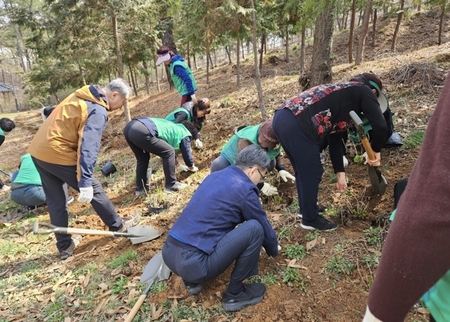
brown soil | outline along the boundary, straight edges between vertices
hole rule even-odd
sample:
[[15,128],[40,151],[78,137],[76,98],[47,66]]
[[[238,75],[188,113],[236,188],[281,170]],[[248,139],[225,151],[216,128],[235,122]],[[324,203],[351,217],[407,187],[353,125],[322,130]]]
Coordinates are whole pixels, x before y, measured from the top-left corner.
[[[408,177],[420,149],[403,147],[383,149],[381,169],[389,184],[385,194],[379,197],[369,183],[366,166],[351,162],[346,171],[349,179],[349,191],[341,196],[335,194],[331,164],[328,157],[319,197],[321,203],[333,209],[340,227],[336,232],[320,234],[316,245],[310,249],[304,259],[296,263],[290,262],[283,252],[277,258],[269,258],[263,252],[260,261],[260,274],[274,273],[279,283],[269,286],[263,303],[245,309],[235,314],[232,321],[360,321],[364,312],[369,288],[374,278],[375,270],[364,263],[363,259],[367,254],[380,255],[380,250],[367,246],[363,231],[370,227],[382,227],[385,233],[388,227],[388,217],[393,207],[393,187],[397,180]],[[179,174],[181,181],[189,183],[193,188],[174,197],[150,198],[134,198],[134,185],[131,178],[125,188],[114,190],[114,177],[106,179],[97,171],[97,176],[107,187],[108,195],[124,216],[137,208],[145,213],[148,206],[168,205],[168,210],[156,215],[143,217],[142,223],[156,227],[162,232],[161,238],[134,246],[125,238],[113,239],[97,236],[85,236],[75,253],[65,264],[70,268],[82,266],[92,261],[99,262],[132,248],[136,250],[142,263],[146,263],[162,247],[168,231],[197,185],[208,174],[210,165],[237,126],[260,123],[261,119],[251,66],[244,65],[240,88],[236,90],[236,78],[234,66],[222,65],[211,70],[209,85],[203,70],[195,73],[199,86],[197,97],[209,97],[214,107],[202,132],[204,150],[194,150],[194,156],[200,172],[192,175]],[[389,51],[395,20],[382,20],[378,25],[383,32],[377,33],[376,47],[366,46],[364,65],[357,67],[346,63],[347,33],[338,35],[335,40],[336,66],[334,70],[334,81],[346,80],[352,75],[371,70],[381,76],[396,120],[395,129],[405,141],[414,129],[424,129],[436,103],[450,59],[448,54],[449,44],[435,46],[437,39],[437,20],[430,15],[420,14],[402,26],[395,55]],[[263,204],[277,233],[289,229],[291,234],[279,240],[282,246],[307,243],[306,232],[299,227],[300,222],[296,217],[296,193],[294,184],[281,182],[274,173],[268,180],[279,189],[279,197],[262,197]],[[279,104],[301,90],[293,73],[299,66],[297,54],[291,54],[289,63],[284,62],[284,52],[274,52],[267,55],[276,57],[274,66],[266,61],[261,70],[267,112],[270,117]],[[182,300],[193,306],[210,307],[220,305],[220,293],[225,290],[230,273],[229,269],[218,278],[206,284],[204,289],[198,296],[188,297],[179,277],[173,275],[168,279],[169,290],[152,295],[151,302],[160,304],[169,298],[175,304]],[[40,116],[34,111],[15,118],[18,128],[8,136],[2,148],[2,165],[12,172],[40,123]],[[110,122],[103,138],[102,159],[110,158],[121,171],[133,171],[134,159],[122,135],[125,122],[122,111],[111,114]],[[132,117],[144,116],[163,117],[177,106],[180,99],[175,90],[166,89],[159,93],[139,96],[130,103]],[[104,225],[88,206],[75,202],[69,206],[75,226],[81,228],[104,229]],[[353,264],[355,269],[350,275],[334,275],[324,270],[326,264],[340,246],[345,250],[339,254]],[[281,276],[287,265],[299,267],[299,275],[307,287],[303,288],[282,282]],[[140,277],[143,267],[134,263],[124,274],[128,276]],[[408,317],[412,321],[426,321],[427,315],[415,308]],[[49,220],[45,207],[38,212],[39,220]],[[360,148],[349,145],[349,161]],[[414,78],[408,72],[413,69],[417,72],[426,71]],[[227,321],[227,317],[222,315],[210,321]],[[157,187],[162,185],[162,178],[155,175]],[[444,42],[450,38],[448,27],[445,31]],[[230,105],[223,104],[229,98]],[[151,90],[156,92],[156,83]]]

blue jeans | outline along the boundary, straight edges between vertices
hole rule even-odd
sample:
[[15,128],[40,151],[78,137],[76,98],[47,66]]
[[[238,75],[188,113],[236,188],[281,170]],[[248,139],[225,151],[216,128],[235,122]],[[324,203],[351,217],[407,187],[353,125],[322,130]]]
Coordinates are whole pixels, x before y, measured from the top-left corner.
[[[46,198],[42,185],[25,185],[21,187],[11,191],[11,199],[18,204],[26,206],[39,206],[45,204]],[[17,177],[18,171],[15,171],[12,176],[12,182]]]

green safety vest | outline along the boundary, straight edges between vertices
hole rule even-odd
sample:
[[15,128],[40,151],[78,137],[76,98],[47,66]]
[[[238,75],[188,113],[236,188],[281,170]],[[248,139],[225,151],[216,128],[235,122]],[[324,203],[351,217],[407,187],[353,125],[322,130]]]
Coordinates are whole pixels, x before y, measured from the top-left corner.
[[42,185],[41,179],[38,171],[35,166],[30,154],[28,153],[21,157],[20,162],[21,160],[19,172],[14,181],[16,183],[27,185]]
[[[250,141],[254,144],[259,145],[258,140],[258,136],[259,132],[260,124],[252,126],[248,126],[240,130],[226,143],[221,152],[221,155],[229,161],[231,165],[235,164],[238,152],[238,139],[245,139]],[[276,149],[269,149],[267,152],[271,161],[274,159],[280,154],[281,146],[280,144]]]
[[179,151],[179,146],[182,140],[186,137],[192,134],[187,130],[185,126],[179,123],[174,123],[169,121],[165,119],[155,118],[149,118],[156,126],[158,133],[158,137],[166,142],[173,147],[175,151]]
[[183,107],[179,107],[165,117],[165,119],[175,123],[176,117],[175,115],[181,112],[186,114],[187,116],[187,121],[191,122],[191,113]]
[[186,71],[191,79],[194,90],[198,89],[197,88],[196,82],[188,65],[183,61],[176,61],[170,64],[170,74],[173,81],[175,87],[181,96],[187,95],[188,93],[187,89],[184,82],[183,82],[182,78],[181,78],[175,74],[174,75],[174,70],[175,66],[182,66]]

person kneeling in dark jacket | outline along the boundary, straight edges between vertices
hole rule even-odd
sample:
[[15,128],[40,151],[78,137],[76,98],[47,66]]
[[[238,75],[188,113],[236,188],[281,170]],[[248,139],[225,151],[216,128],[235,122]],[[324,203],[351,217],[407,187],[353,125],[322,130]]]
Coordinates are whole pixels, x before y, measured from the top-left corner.
[[273,257],[278,255],[279,248],[276,234],[269,222],[259,199],[259,191],[256,184],[263,180],[270,162],[267,152],[258,145],[249,145],[238,154],[235,165],[210,174],[201,184],[170,231],[162,250],[163,258],[170,270],[182,278],[189,294],[194,295],[203,289],[202,283],[209,281],[217,277],[235,262],[228,288],[223,294],[223,308],[228,311],[237,311],[247,306],[259,303],[264,298],[265,288],[263,283],[243,284],[244,280],[258,273],[258,262],[262,245],[268,255]]

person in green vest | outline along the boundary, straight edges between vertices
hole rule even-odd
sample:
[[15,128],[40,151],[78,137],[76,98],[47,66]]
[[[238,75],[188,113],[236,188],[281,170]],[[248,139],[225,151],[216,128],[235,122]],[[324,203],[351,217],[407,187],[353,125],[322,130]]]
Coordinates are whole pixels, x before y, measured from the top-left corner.
[[5,136],[15,128],[15,124],[11,119],[7,118],[1,118],[0,121],[0,146],[2,145],[5,140]]
[[170,121],[176,123],[180,123],[186,120],[194,123],[198,127],[199,131],[198,135],[195,139],[195,144],[196,148],[202,148],[203,144],[200,139],[200,132],[206,119],[206,115],[211,113],[211,109],[210,102],[208,98],[202,98],[195,103],[191,101],[185,103],[180,107],[168,114],[165,118]]
[[[38,171],[32,160],[31,156],[28,152],[20,158],[20,162],[19,169],[14,172],[12,176],[11,193],[11,199],[18,204],[28,207],[28,210],[32,210],[39,206],[46,204],[46,198],[41,179]],[[71,196],[67,198],[67,204],[73,201],[75,199]],[[67,185],[64,185],[64,187],[67,197]]]
[[179,164],[179,170],[184,171],[196,172],[198,169],[195,165],[191,150],[190,143],[192,138],[196,137],[198,130],[196,126],[192,122],[184,121],[181,123],[174,123],[168,120],[160,118],[144,118],[132,119],[125,127],[123,132],[126,140],[137,160],[136,171],[136,195],[140,195],[149,189],[148,182],[150,178],[148,178],[147,171],[151,153],[161,157],[163,162],[163,169],[165,177],[165,192],[176,192],[186,187],[187,185],[178,181],[176,177],[176,167],[177,161],[176,152],[181,151],[185,164]]
[[197,89],[197,85],[194,77],[189,66],[185,63],[184,58],[180,55],[176,54],[172,51],[166,46],[161,46],[157,51],[158,58],[156,62],[156,65],[163,63],[169,68],[170,75],[176,89],[181,96],[181,101],[180,106],[182,106],[185,102],[190,101],[196,102],[197,100],[195,96],[195,93]]
[[[266,150],[271,161],[269,168],[271,172],[275,167],[284,182],[290,179],[295,182],[295,177],[286,170],[280,154],[281,147],[277,138],[272,128],[272,118],[257,125],[244,127],[238,130],[224,146],[219,156],[212,162],[210,170],[212,172],[218,171],[235,164],[238,153],[249,145],[255,144],[260,146]],[[265,182],[261,182],[258,186],[263,194],[270,196],[278,194],[277,188]]]

